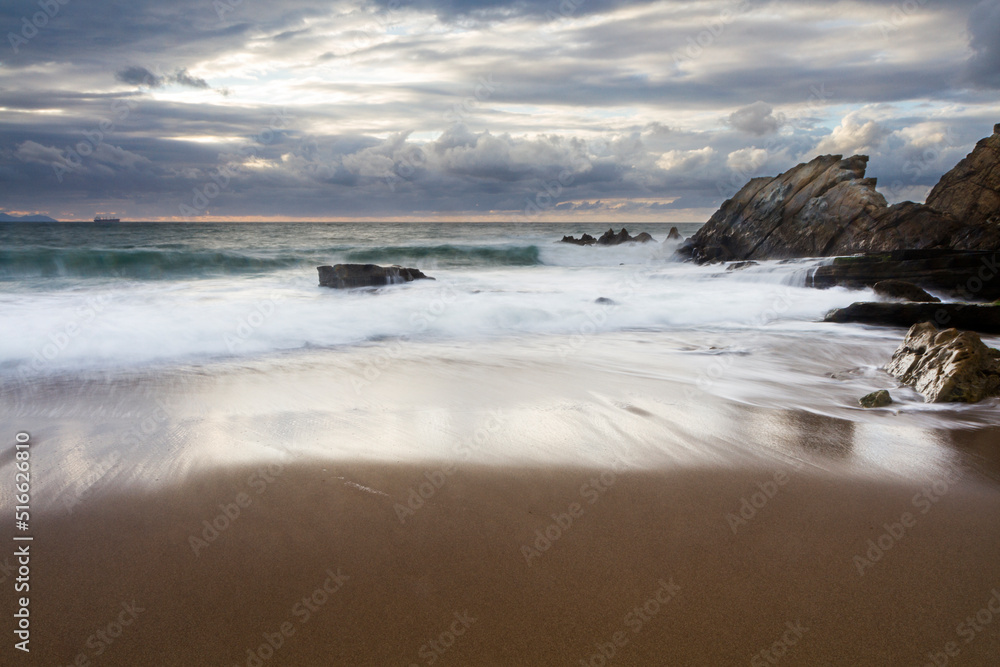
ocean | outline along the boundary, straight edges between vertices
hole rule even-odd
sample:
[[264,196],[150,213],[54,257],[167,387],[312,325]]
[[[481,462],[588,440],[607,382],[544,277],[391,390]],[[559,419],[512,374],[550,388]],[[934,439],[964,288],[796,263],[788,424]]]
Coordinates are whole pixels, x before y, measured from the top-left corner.
[[[317,404],[349,421],[358,410],[397,417],[407,409],[402,393],[425,396],[452,419],[466,400],[478,415],[494,405],[548,405],[594,416],[607,405],[622,405],[669,423],[700,405],[709,423],[716,402],[818,415],[852,424],[875,424],[882,430],[874,442],[898,442],[890,465],[906,466],[914,447],[928,447],[927,428],[974,428],[995,422],[995,399],[976,406],[929,406],[912,389],[901,387],[881,370],[903,338],[902,330],[822,323],[828,310],[875,297],[871,292],[804,288],[806,276],[826,259],[766,262],[736,271],[678,261],[675,241],[665,241],[671,225],[627,225],[631,235],[649,231],[656,243],[587,248],[558,242],[565,234],[603,233],[600,224],[305,224],[221,223],[19,224],[0,225],[0,379],[5,417],[29,416],[52,408],[51,391],[98,386],[97,395],[155,378],[267,378],[254,410],[300,410],[320,399],[302,387],[319,385],[332,403]],[[435,279],[376,289],[336,290],[318,286],[317,266],[350,262],[415,266]],[[514,438],[503,453],[573,458],[581,452],[556,438],[543,450]],[[857,398],[880,388],[891,388],[896,402],[889,411],[862,411]],[[350,453],[369,456],[380,450],[367,444],[379,428],[368,424]],[[621,383],[617,399],[602,393],[611,383]],[[598,456],[602,439],[596,430],[590,453]],[[633,435],[620,435],[623,450],[636,443]],[[80,410],[79,403],[60,399],[54,403]],[[685,237],[699,226],[677,225]],[[423,450],[402,452],[408,459],[428,452]],[[450,441],[441,456],[455,452]]]

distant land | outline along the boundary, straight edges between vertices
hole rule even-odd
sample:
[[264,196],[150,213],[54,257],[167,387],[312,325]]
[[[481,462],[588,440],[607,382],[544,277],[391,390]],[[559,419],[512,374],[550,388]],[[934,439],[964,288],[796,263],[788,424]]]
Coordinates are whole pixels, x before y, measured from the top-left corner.
[[0,222],[58,222],[58,221],[48,216],[36,215],[28,215],[22,216],[12,215],[0,212]]

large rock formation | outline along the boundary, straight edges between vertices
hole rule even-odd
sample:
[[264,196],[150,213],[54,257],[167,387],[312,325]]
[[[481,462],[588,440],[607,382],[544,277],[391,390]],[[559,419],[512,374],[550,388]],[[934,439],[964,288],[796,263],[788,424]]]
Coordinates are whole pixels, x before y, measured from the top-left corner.
[[876,188],[876,179],[866,177],[867,156],[859,155],[844,159],[839,155],[820,156],[773,178],[755,178],[723,205],[697,233],[680,247],[679,252],[699,262],[845,255],[906,249],[944,248],[967,250],[1000,250],[1000,124],[992,137],[981,141],[967,158],[942,178],[925,205],[906,202],[890,207]]
[[372,264],[339,264],[332,266],[318,266],[319,280],[319,285],[334,288],[376,287],[395,284],[399,284],[419,279],[434,279],[427,276],[417,269],[405,268],[395,265],[388,267],[384,267]]
[[592,245],[613,246],[625,243],[646,243],[656,241],[651,235],[645,232],[633,237],[628,233],[626,228],[623,227],[620,232],[615,233],[612,227],[598,239],[596,239],[588,234],[583,234],[580,239],[570,236],[564,236],[561,240],[561,242],[579,245]]
[[1000,351],[986,346],[977,334],[951,329],[940,331],[928,322],[914,325],[909,331],[903,344],[898,348],[886,370],[903,383],[913,386],[929,403],[952,402],[977,402],[985,398],[1000,395]]
[[973,331],[990,334],[1000,334],[1000,306],[979,304],[945,303],[859,302],[844,308],[834,310],[827,314],[824,321],[838,323],[856,323],[882,326],[909,327],[917,323],[931,321],[943,326],[952,326]]

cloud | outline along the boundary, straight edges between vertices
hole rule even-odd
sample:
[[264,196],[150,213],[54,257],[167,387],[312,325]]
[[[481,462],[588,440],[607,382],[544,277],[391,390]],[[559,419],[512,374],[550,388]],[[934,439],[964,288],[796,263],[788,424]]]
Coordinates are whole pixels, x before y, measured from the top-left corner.
[[727,157],[726,165],[732,170],[742,174],[753,174],[767,162],[769,155],[768,151],[764,149],[754,148],[745,148],[730,153]]
[[832,133],[820,141],[813,152],[817,154],[834,154],[851,155],[865,153],[869,153],[880,146],[885,139],[891,134],[891,130],[884,127],[874,120],[867,120],[858,112],[852,112],[843,118],[840,125],[834,129]]
[[772,106],[762,101],[759,101],[733,112],[728,118],[728,124],[738,130],[760,136],[775,132],[785,124],[785,117],[782,113],[774,114]]
[[715,149],[711,147],[705,147],[700,149],[684,151],[674,150],[663,154],[657,161],[657,166],[662,169],[668,171],[684,171],[696,169],[707,165],[716,153]]
[[210,90],[211,86],[203,79],[192,76],[186,68],[179,68],[173,74],[165,75],[159,75],[155,74],[145,67],[137,66],[131,66],[117,72],[114,77],[119,81],[131,85],[153,88],[160,88],[172,83],[183,86]]
[[974,53],[968,63],[967,73],[968,79],[975,84],[990,88],[1000,88],[1000,0],[987,0],[982,2],[972,11],[969,22],[970,45]]

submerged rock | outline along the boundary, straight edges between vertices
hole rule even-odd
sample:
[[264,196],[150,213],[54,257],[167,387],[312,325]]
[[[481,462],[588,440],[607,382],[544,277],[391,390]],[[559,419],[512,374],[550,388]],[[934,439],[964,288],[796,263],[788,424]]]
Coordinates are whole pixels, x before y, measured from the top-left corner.
[[863,397],[859,400],[859,404],[864,408],[869,409],[885,407],[894,403],[888,390],[879,390]]
[[931,295],[924,290],[912,283],[900,280],[890,279],[877,282],[873,287],[876,294],[889,298],[898,299],[911,302],[925,302],[940,303],[940,299]]
[[734,271],[743,270],[750,267],[759,265],[759,263],[755,261],[743,261],[741,262],[736,262],[729,265],[726,269],[729,272]]
[[896,351],[886,370],[903,383],[913,386],[929,403],[956,402],[974,403],[989,397],[1000,395],[1000,351],[987,347],[976,333],[950,329],[939,331],[930,321],[914,325],[909,331],[904,342]]
[[605,305],[617,305],[617,302],[609,298],[604,297],[600,297],[594,300],[596,304]]
[[955,303],[860,302],[841,309],[833,310],[826,316],[824,321],[838,323],[857,323],[886,326],[909,327],[921,322],[933,322],[941,326],[953,326],[968,330],[991,334],[1000,334],[1000,307],[994,305]]
[[980,142],[972,153],[939,181],[925,204],[906,202],[890,207],[876,188],[876,179],[866,177],[867,156],[857,155],[845,159],[840,155],[821,156],[772,178],[755,178],[723,205],[702,228],[677,251],[699,262],[830,256],[909,249],[997,250],[1000,246],[1000,124],[993,136]]
[[334,288],[374,287],[404,283],[419,279],[434,279],[427,276],[417,269],[401,267],[397,265],[386,267],[370,264],[339,264],[332,266],[318,266],[319,280],[319,285]]

